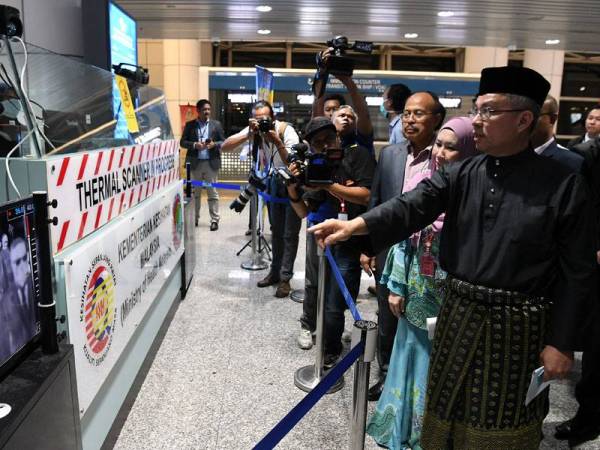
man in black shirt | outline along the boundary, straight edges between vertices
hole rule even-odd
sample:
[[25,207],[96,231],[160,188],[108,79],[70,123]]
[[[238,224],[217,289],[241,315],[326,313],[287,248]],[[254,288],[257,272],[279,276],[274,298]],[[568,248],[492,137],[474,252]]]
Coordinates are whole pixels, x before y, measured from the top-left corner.
[[[575,388],[575,397],[579,405],[576,415],[571,419],[560,424],[556,428],[555,438],[560,439],[568,439],[570,448],[596,438],[600,435],[600,329],[597,324],[600,317],[600,304],[598,300],[600,296],[600,285],[598,285],[595,294],[595,310],[590,310],[589,315],[596,318],[592,320],[596,325],[590,329],[587,348],[583,351],[581,377]],[[597,281],[600,281],[600,137],[572,146],[572,152],[578,154],[584,158],[583,173],[589,182],[596,219],[596,228],[594,234],[596,238],[595,247],[597,254]]]
[[[366,206],[369,200],[371,185],[375,169],[375,161],[366,149],[357,145],[343,147],[343,156],[333,174],[333,183],[300,187],[296,184],[288,185],[288,194],[293,208],[300,218],[308,217],[309,224],[319,223],[324,220],[346,214],[350,220],[366,211]],[[325,356],[324,360],[326,368],[333,366],[337,360],[342,350],[341,337],[344,330],[344,312],[346,308],[345,301],[332,275],[329,275],[325,308]],[[305,293],[301,323],[302,329],[298,342],[302,348],[310,348],[311,332],[315,331],[316,321],[316,313],[318,262],[313,235],[307,237],[307,259]],[[331,249],[333,255],[351,295],[356,299],[360,284],[359,248],[343,241]],[[311,145],[312,150],[320,154],[341,148],[334,124],[325,117],[315,117],[307,125],[305,137]],[[300,171],[294,162],[289,168],[297,177]]]
[[412,191],[397,197],[349,222],[329,221],[311,228],[321,245],[328,245],[356,234],[369,234],[375,251],[382,247],[399,241],[434,221],[442,212],[446,212],[440,245],[440,265],[449,275],[433,344],[422,438],[423,447],[429,449],[445,448],[449,445],[461,448],[538,449],[541,435],[541,426],[548,408],[548,391],[541,392],[527,407],[524,402],[532,371],[543,364],[545,380],[565,377],[573,365],[573,351],[581,350],[595,269],[593,222],[588,189],[583,178],[552,159],[536,155],[529,143],[530,134],[550,85],[540,74],[528,68],[502,67],[483,69],[478,96],[472,114],[477,147],[483,154],[439,171]]

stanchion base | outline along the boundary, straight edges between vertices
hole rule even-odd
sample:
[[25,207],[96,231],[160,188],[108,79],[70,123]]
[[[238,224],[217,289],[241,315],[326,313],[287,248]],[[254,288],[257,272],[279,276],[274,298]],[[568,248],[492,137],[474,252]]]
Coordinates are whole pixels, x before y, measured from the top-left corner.
[[[321,380],[315,377],[315,365],[309,365],[299,368],[295,373],[294,378],[294,382],[297,387],[305,392],[309,392],[316,387]],[[344,379],[343,374],[336,382],[327,392],[327,394],[335,393],[341,389],[344,385]]]
[[295,302],[299,303],[303,303],[304,299],[304,289],[294,289],[290,294],[290,299]]
[[242,263],[241,264],[241,268],[247,270],[254,271],[263,270],[269,267],[269,264],[262,259],[260,256],[256,258]]

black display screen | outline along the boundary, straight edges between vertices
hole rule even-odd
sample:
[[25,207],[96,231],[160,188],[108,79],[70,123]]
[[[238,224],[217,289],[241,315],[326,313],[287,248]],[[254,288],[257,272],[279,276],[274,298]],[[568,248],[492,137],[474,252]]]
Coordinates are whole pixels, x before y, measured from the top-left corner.
[[38,257],[38,248],[34,217],[34,207],[32,198],[8,203],[0,206],[0,322],[1,326],[0,339],[0,379],[6,374],[12,364],[27,348],[35,344],[40,330],[38,303],[40,299]]

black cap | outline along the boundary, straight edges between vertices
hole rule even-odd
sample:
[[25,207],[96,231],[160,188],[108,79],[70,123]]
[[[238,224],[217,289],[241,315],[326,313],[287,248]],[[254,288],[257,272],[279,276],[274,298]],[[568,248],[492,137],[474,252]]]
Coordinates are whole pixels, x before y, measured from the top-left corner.
[[310,120],[308,124],[306,125],[304,133],[304,139],[309,141],[319,132],[324,130],[329,129],[336,132],[336,128],[329,118],[323,116],[319,116]]
[[541,108],[550,89],[550,83],[539,73],[529,68],[505,66],[506,67],[490,67],[482,69],[478,95],[482,95],[490,93],[505,94],[512,94],[527,97],[533,99]]

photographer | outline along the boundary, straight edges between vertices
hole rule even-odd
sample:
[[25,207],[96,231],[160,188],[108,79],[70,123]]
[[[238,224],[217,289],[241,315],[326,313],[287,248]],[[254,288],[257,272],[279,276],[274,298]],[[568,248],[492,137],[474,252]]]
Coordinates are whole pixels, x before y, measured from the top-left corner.
[[[336,73],[333,75],[343,83],[351,97],[353,107],[355,111],[355,126],[351,129],[339,129],[336,124],[337,130],[341,137],[343,146],[348,146],[353,144],[357,144],[366,147],[373,156],[374,152],[374,146],[373,127],[369,113],[368,106],[364,97],[359,91],[357,86],[350,75]],[[313,90],[315,94],[312,117],[327,115],[325,111],[327,105],[334,97],[324,95],[327,82],[329,76],[328,69],[330,59],[335,56],[336,50],[334,47],[330,47],[317,55],[317,73],[314,80]],[[341,101],[338,108],[344,105]]]
[[[255,104],[252,112],[253,116],[249,121],[249,126],[238,133],[227,138],[221,147],[221,151],[231,151],[247,141],[258,145],[259,150],[256,156],[261,162],[261,167],[265,167],[268,174],[270,169],[285,168],[291,147],[299,142],[299,138],[293,127],[288,123],[275,120],[273,108],[267,101],[260,101]],[[262,280],[257,283],[257,287],[265,287],[278,284],[275,296],[280,298],[287,297],[291,290],[289,281],[293,276],[293,267],[297,252],[301,222],[288,203],[278,203],[270,202],[268,204],[272,235],[272,260],[269,274]],[[267,181],[267,188],[269,195],[280,198],[286,198],[287,194],[285,186],[278,176],[270,175]]]
[[[356,217],[366,210],[370,195],[370,188],[375,168],[375,161],[366,149],[356,144],[342,148],[334,125],[327,117],[315,117],[307,124],[305,136],[315,154],[325,154],[332,169],[329,184],[325,182],[312,184],[310,160],[304,165],[298,162],[290,163],[289,170],[295,178],[288,186],[288,193],[294,209],[300,217],[307,217],[310,226],[330,218],[343,217],[347,214],[348,220]],[[342,350],[341,337],[344,330],[344,312],[347,306],[340,290],[330,274],[328,283],[325,310],[325,365],[328,369],[335,364]],[[306,277],[305,294],[298,345],[305,350],[312,346],[312,334],[316,326],[316,310],[318,275],[318,262],[316,242],[313,235],[307,235]],[[332,253],[340,270],[351,295],[356,299],[360,283],[359,251],[351,244],[344,242],[332,248]],[[342,109],[334,113],[334,120]]]
[[[200,99],[196,105],[198,118],[186,123],[181,138],[180,145],[187,149],[186,162],[191,164],[192,176],[194,180],[210,183],[216,183],[221,163],[220,147],[224,139],[224,132],[220,122],[210,119],[211,111],[211,103],[205,99]],[[219,216],[218,210],[219,198],[216,188],[212,187],[207,189],[209,212],[211,219],[210,231],[218,230]],[[195,203],[195,226],[198,226],[201,198],[201,188],[197,187],[194,191]]]

